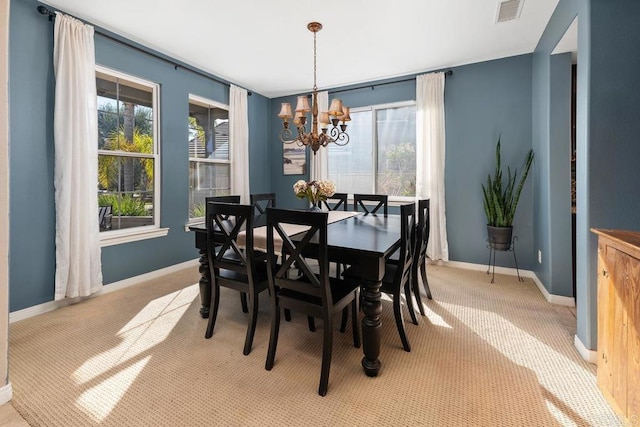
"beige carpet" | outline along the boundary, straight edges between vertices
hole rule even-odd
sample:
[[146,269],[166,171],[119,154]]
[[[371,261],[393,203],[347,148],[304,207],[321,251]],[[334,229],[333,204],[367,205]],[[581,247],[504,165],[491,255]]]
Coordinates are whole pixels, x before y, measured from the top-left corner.
[[261,310],[252,353],[242,356],[246,321],[236,293],[224,290],[217,325],[211,340],[203,339],[207,321],[199,317],[198,272],[193,268],[10,325],[10,378],[14,393],[13,405],[32,426],[209,426],[213,425],[298,426],[342,426],[371,425],[418,426],[608,426],[621,424],[596,387],[595,368],[581,359],[573,346],[573,337],[562,324],[554,308],[545,301],[530,278],[524,284],[509,276],[497,275],[495,285],[481,272],[432,265],[428,274],[435,300],[426,302],[428,315],[419,326],[406,324],[413,351],[403,352],[393,321],[390,303],[384,301],[381,358],[383,369],[377,379],[364,376],[360,364],[362,351],[351,346],[351,333],[336,334],[328,395],[321,398],[317,393],[322,332],[309,333],[304,316],[294,314],[293,323],[283,322],[274,370],[264,370],[269,330],[269,309],[266,294],[261,297]]

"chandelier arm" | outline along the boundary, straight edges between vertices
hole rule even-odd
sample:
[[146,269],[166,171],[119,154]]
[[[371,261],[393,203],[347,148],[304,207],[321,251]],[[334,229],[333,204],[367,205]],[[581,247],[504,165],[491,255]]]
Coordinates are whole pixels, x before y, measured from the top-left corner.
[[280,140],[284,143],[290,144],[294,142],[297,140],[293,138],[293,134],[291,130],[292,129],[287,128],[285,129],[281,129],[279,136],[280,136]]
[[339,146],[343,146],[348,144],[349,140],[349,135],[345,132],[341,131],[338,127],[333,127],[329,132],[330,135],[334,143]]

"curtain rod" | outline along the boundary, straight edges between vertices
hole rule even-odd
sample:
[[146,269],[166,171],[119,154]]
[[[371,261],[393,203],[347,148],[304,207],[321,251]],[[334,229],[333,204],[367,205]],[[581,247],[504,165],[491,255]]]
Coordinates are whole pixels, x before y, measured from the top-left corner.
[[[175,70],[182,69],[186,70],[203,77],[225,85],[230,86],[229,82],[216,78],[208,74],[202,72],[192,67],[179,64],[165,57],[152,52],[152,51],[142,48],[113,36],[100,29],[94,27],[96,33],[100,34],[101,36],[125,46],[141,53],[143,53],[173,65]],[[43,15],[47,15],[50,23],[56,15],[56,13],[41,5],[36,8],[38,12]],[[252,91],[248,91],[248,96],[252,95]]]
[[[355,87],[351,88],[343,89],[333,91],[328,89],[328,92],[333,94],[343,92],[362,89],[370,87],[373,91],[376,86],[381,86],[385,85],[411,81],[415,81],[415,77],[411,78],[407,78],[405,79],[386,82],[374,84],[369,84]],[[452,70],[448,70],[444,72],[445,77],[452,76],[453,72]]]

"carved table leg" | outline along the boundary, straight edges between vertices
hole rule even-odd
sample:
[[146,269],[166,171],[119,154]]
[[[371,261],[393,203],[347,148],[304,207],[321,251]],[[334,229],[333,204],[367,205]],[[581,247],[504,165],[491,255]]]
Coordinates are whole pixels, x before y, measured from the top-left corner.
[[365,285],[362,291],[362,309],[364,316],[362,321],[363,347],[364,356],[362,360],[362,364],[364,371],[367,376],[373,377],[377,376],[381,368],[381,363],[379,359],[381,339],[380,336],[381,322],[380,315],[382,311],[380,287],[381,282],[365,281]]
[[208,260],[207,251],[205,250],[200,250],[199,267],[199,271],[201,275],[199,282],[200,301],[201,301],[200,315],[204,318],[208,318],[209,314],[211,295],[211,279]]

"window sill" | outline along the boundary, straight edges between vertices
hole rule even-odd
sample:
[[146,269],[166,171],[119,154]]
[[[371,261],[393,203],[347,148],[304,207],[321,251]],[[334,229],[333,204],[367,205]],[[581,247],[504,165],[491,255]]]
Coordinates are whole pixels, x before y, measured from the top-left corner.
[[132,231],[128,231],[125,233],[121,233],[105,235],[100,237],[100,247],[106,247],[126,243],[166,236],[169,232],[169,228],[152,228],[148,229],[143,229]]

